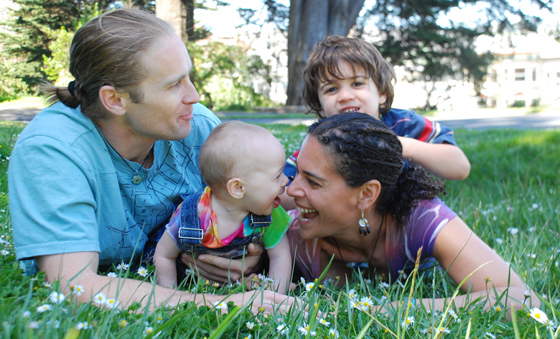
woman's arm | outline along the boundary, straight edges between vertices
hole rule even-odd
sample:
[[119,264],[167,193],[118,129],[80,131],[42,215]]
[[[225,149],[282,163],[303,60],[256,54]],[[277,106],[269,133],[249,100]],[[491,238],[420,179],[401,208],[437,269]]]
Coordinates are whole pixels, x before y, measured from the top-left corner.
[[[486,300],[485,309],[490,310],[493,306],[500,305],[510,308],[513,306],[518,310],[522,308],[524,303],[530,306],[539,306],[540,302],[536,294],[532,292],[513,269],[492,249],[475,234],[459,217],[455,217],[442,229],[436,239],[434,247],[434,256],[438,261],[443,269],[447,269],[448,273],[453,280],[458,284],[472,273],[471,277],[460,287],[463,292],[471,292],[467,295],[458,296],[455,300],[456,306],[463,306],[467,301],[471,301],[481,297]],[[531,291],[526,301],[525,291]],[[504,292],[504,296],[499,300],[499,296]],[[426,304],[432,304],[432,300],[428,300]],[[442,308],[445,302],[441,299],[441,304]]]
[[256,244],[252,243],[248,245],[248,252],[243,259],[230,259],[208,254],[201,254],[195,261],[191,255],[183,253],[181,259],[188,267],[196,271],[198,275],[207,280],[220,283],[234,282],[246,278],[253,273],[262,272],[263,266],[262,258],[264,251],[262,244]]

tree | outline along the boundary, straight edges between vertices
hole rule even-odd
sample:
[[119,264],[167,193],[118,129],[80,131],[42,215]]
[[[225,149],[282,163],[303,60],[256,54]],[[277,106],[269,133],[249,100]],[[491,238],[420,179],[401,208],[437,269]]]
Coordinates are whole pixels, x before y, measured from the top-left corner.
[[52,57],[51,44],[58,31],[63,27],[69,32],[74,32],[83,20],[88,21],[93,15],[98,14],[97,9],[103,10],[125,6],[134,6],[153,10],[153,1],[145,0],[130,0],[126,1],[104,0],[14,0],[9,19],[1,24],[3,28],[0,32],[0,38],[3,42],[2,59],[7,60],[9,67],[5,65],[10,71],[10,77],[22,80],[31,88],[48,78],[44,70],[44,62]]
[[[451,76],[469,79],[477,85],[486,73],[486,68],[490,60],[488,55],[479,56],[474,49],[473,40],[481,34],[492,34],[506,30],[518,29],[523,30],[534,30],[540,21],[538,17],[525,15],[521,9],[513,6],[506,0],[377,0],[361,19],[357,17],[365,1],[307,0],[291,0],[289,8],[280,4],[275,0],[263,0],[268,10],[268,20],[277,24],[279,29],[288,32],[288,56],[289,80],[287,105],[301,104],[302,71],[310,51],[315,43],[328,34],[346,35],[355,24],[355,35],[375,41],[382,54],[394,65],[408,67],[417,78],[432,82]],[[475,4],[485,4],[486,21],[477,23],[475,27],[451,24],[447,27],[440,23],[439,18],[452,9]],[[375,32],[376,36],[367,36],[364,29],[371,20],[379,30]],[[552,1],[530,0],[542,9],[551,10]],[[248,23],[253,13],[245,9],[241,13]],[[517,25],[512,24],[514,18],[521,19]]]

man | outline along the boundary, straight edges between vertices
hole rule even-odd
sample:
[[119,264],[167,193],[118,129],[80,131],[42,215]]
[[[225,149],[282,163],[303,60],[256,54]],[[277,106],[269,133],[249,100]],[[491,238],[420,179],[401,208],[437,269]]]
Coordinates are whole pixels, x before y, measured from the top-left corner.
[[[82,285],[85,291],[78,299],[86,303],[100,292],[124,305],[137,301],[145,305],[177,304],[182,301],[215,302],[224,297],[212,295],[200,296],[164,288],[132,279],[114,279],[97,274],[99,268],[113,263],[136,262],[141,252],[149,259],[150,242],[157,241],[159,232],[174,210],[174,203],[179,194],[192,194],[204,188],[198,169],[197,157],[200,147],[219,120],[206,108],[198,103],[199,96],[188,77],[192,64],[185,46],[167,23],[146,12],[138,10],[122,9],[103,14],[82,27],[75,33],[70,52],[70,71],[75,78],[67,88],[48,86],[46,90],[53,105],[43,110],[24,130],[14,148],[9,169],[10,208],[17,256],[19,260],[34,259],[39,270],[44,271],[49,282],[60,280],[62,292],[68,293],[72,285]],[[274,305],[287,299],[266,290],[253,306],[254,311],[262,305]],[[248,301],[253,293],[231,295],[228,299],[239,305]],[[288,298],[282,307],[289,307],[294,299]]]

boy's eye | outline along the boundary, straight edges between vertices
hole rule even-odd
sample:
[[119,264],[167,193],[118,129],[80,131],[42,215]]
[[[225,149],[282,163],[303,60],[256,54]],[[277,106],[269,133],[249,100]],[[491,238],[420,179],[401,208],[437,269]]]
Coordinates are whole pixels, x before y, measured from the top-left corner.
[[363,82],[357,81],[352,84],[357,87],[358,86],[360,86],[364,84]]
[[329,87],[325,88],[324,92],[327,93],[331,93],[335,91],[336,91],[336,87]]

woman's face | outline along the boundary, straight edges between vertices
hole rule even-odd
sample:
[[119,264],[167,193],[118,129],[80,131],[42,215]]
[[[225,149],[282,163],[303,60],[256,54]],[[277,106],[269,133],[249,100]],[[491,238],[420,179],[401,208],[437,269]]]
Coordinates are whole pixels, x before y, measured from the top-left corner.
[[307,136],[303,144],[297,159],[298,174],[287,190],[288,195],[292,196],[299,211],[300,235],[304,239],[333,236],[347,232],[353,228],[357,235],[358,222],[360,215],[360,211],[358,207],[359,189],[349,187],[344,180],[335,170],[331,160],[315,137]]

